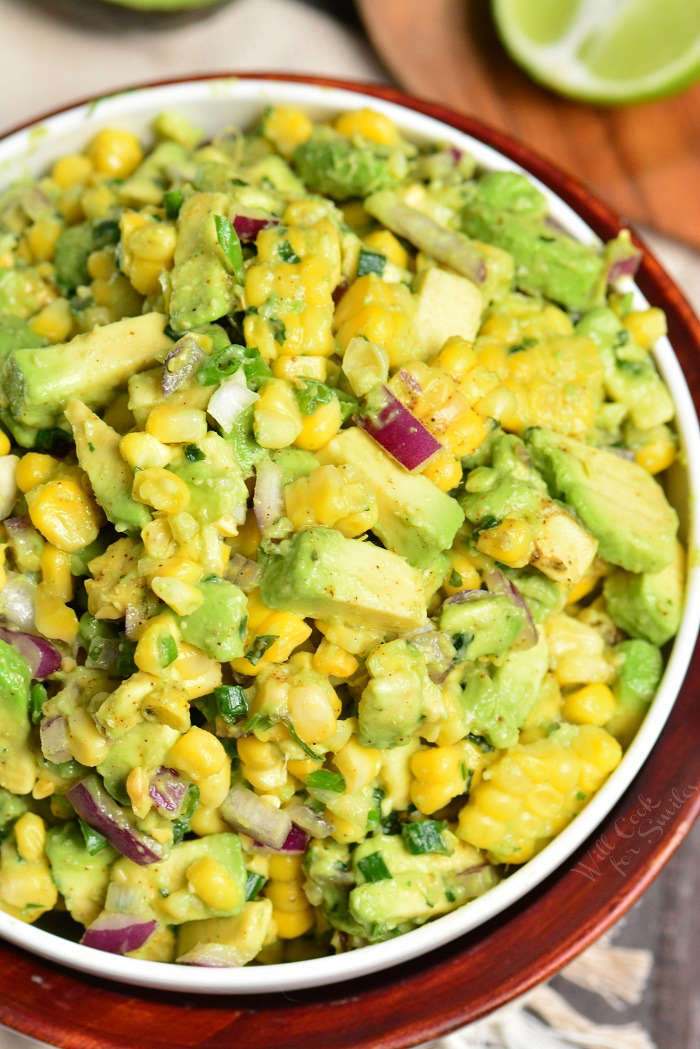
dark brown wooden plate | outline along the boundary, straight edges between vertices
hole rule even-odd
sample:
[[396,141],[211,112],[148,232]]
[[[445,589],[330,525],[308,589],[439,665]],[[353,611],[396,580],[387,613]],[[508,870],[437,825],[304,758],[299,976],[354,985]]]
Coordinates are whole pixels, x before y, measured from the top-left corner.
[[700,83],[675,96],[639,105],[607,108],[563,99],[535,83],[511,60],[500,43],[485,0],[355,0],[374,47],[403,88],[427,99],[438,100],[535,145],[536,149],[566,170],[574,171],[629,221],[643,223],[700,247],[700,199],[697,188],[700,177]]
[[[389,971],[347,983],[309,991],[259,996],[218,997],[177,995],[132,988],[88,977],[45,961],[9,944],[0,943],[0,1022],[65,1049],[239,1049],[404,1049],[480,1017],[555,973],[618,919],[648,886],[683,839],[700,810],[700,657],[696,654],[665,730],[633,784],[596,832],[572,858],[529,895],[485,925],[448,946]],[[269,74],[266,79],[292,80],[350,89],[408,106],[479,138],[527,168],[569,203],[605,239],[615,236],[621,226],[617,217],[579,183],[504,134],[440,106],[420,101],[394,89],[316,78]],[[697,404],[700,391],[700,325],[684,298],[653,256],[645,250],[638,283],[651,302],[666,309],[671,339]]]

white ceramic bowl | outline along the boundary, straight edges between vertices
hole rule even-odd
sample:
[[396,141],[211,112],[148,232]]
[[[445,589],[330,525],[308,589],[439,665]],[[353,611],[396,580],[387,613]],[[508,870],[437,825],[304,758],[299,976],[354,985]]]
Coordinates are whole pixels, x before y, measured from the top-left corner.
[[[136,985],[175,991],[219,994],[277,992],[328,984],[364,975],[399,964],[453,940],[500,913],[549,876],[586,840],[628,787],[656,741],[673,706],[692,654],[700,619],[700,563],[691,557],[685,613],[657,694],[641,728],[616,771],[578,817],[538,855],[482,897],[405,935],[340,955],[285,964],[235,969],[208,969],[144,961],[107,954],[61,938],[0,912],[0,935],[18,945],[54,961],[94,975]],[[212,135],[226,125],[247,126],[267,105],[288,104],[301,106],[316,118],[326,118],[344,110],[368,105],[389,115],[407,136],[417,141],[445,141],[471,153],[482,167],[503,170],[523,170],[509,159],[483,143],[447,125],[402,106],[346,90],[294,82],[248,79],[229,78],[204,79],[130,90],[69,109],[0,140],[0,187],[19,177],[43,173],[60,154],[80,149],[102,125],[127,127],[147,138],[152,119],[164,109],[176,110]],[[700,430],[687,385],[670,343],[664,337],[656,347],[656,361],[676,404],[678,428],[687,463],[687,488],[692,497],[679,510],[685,518],[685,532],[690,550],[700,547],[700,519],[695,501],[700,490]],[[592,230],[572,209],[544,185],[533,179],[549,201],[551,216],[572,235],[584,243],[598,242]],[[644,308],[649,303],[635,287],[635,306]]]

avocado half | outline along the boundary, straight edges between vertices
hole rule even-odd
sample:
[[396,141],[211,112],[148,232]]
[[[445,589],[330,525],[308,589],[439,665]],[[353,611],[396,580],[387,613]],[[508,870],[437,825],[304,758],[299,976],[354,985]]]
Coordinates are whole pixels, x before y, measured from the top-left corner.
[[223,0],[104,0],[104,2],[137,10],[165,11],[179,11],[212,6],[223,2]]

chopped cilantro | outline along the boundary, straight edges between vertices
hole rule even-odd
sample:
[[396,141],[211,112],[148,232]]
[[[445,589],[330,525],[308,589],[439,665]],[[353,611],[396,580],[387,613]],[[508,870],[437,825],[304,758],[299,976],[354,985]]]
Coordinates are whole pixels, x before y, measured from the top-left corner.
[[230,265],[232,272],[240,282],[243,277],[243,269],[244,263],[242,249],[239,237],[229,219],[220,215],[214,215],[217,239],[226,259]]
[[362,247],[359,254],[357,269],[357,278],[370,273],[374,273],[380,276],[383,274],[387,261],[386,256],[380,253],[369,251]]
[[183,202],[183,195],[181,189],[173,189],[165,193],[163,197],[163,201],[167,218],[176,219],[178,215]]
[[304,781],[307,788],[322,790],[338,793],[342,793],[345,789],[346,785],[344,777],[339,773],[324,769],[319,769],[309,774]]
[[413,854],[439,853],[447,854],[448,850],[441,832],[446,826],[445,822],[427,819],[419,822],[407,822],[403,824],[401,831],[404,843],[408,851]]
[[217,385],[224,379],[234,374],[242,365],[247,385],[253,390],[258,390],[262,383],[271,377],[271,371],[257,349],[237,344],[232,344],[221,349],[207,358],[202,364],[196,374],[197,382],[202,386]]
[[184,449],[184,453],[185,459],[189,462],[194,462],[203,461],[206,457],[199,447],[193,444],[187,444]]
[[224,722],[231,724],[238,722],[247,715],[248,709],[244,689],[239,685],[224,685],[214,688],[212,695],[218,713]]
[[293,249],[289,241],[290,240],[284,240],[278,246],[277,251],[280,258],[287,263],[295,264],[300,262],[300,258]]
[[261,635],[256,637],[255,641],[249,650],[245,653],[245,657],[254,667],[260,660],[271,646],[278,640],[278,635]]
[[79,824],[87,851],[91,856],[95,855],[105,847],[107,843],[107,838],[95,830],[79,818]]
[[158,638],[157,646],[159,663],[162,668],[167,668],[176,660],[178,653],[177,645],[173,637],[169,635],[165,635]]

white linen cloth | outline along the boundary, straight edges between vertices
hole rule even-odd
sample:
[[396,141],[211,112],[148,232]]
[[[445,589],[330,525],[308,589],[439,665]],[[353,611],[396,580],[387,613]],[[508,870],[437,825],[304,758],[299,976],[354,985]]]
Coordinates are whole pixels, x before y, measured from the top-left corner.
[[[0,132],[69,102],[138,82],[202,72],[256,71],[301,72],[385,82],[387,76],[366,42],[328,15],[294,0],[237,0],[193,20],[141,17],[85,0],[0,0],[0,41],[3,59],[0,75]],[[421,1049],[603,1049],[656,1049],[648,1035],[636,1024],[602,1026],[590,1023],[547,984],[485,1019]],[[634,1004],[642,994],[651,966],[651,953],[630,948],[615,948],[606,938],[586,952],[564,972],[570,981],[602,995],[612,1004]],[[700,258],[691,249],[649,232],[647,238],[696,307],[700,311]],[[0,1049],[52,1049],[45,1045],[0,1027]]]

